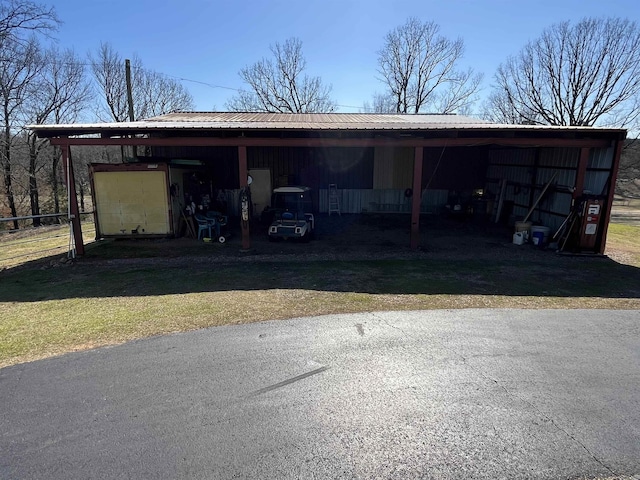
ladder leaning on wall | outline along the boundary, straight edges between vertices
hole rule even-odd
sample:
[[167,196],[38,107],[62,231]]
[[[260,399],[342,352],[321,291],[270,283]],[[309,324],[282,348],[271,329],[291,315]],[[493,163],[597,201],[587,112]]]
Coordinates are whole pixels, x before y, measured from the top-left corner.
[[328,202],[329,206],[328,211],[329,217],[332,213],[336,213],[341,216],[339,200],[338,196],[337,185],[332,183],[333,184],[329,184],[328,195]]

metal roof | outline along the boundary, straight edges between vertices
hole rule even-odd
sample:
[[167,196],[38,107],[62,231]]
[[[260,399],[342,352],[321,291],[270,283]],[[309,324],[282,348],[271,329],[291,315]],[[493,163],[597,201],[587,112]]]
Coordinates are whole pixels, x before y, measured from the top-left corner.
[[222,124],[254,126],[258,125],[270,125],[276,128],[310,128],[352,129],[357,128],[413,128],[422,126],[447,125],[487,124],[489,122],[456,115],[434,114],[388,114],[350,113],[324,113],[302,114],[269,113],[231,112],[176,112],[148,119],[147,122],[187,122],[199,124]]
[[537,125],[512,125],[496,124],[483,120],[458,115],[436,114],[381,114],[359,113],[329,113],[305,114],[230,112],[176,112],[135,122],[39,125],[28,126],[40,136],[75,135],[116,132],[142,133],[146,132],[178,130],[203,131],[244,130],[283,131],[325,130],[330,131],[382,131],[471,130],[538,130],[625,131],[620,129],[596,129],[592,127],[564,127]]

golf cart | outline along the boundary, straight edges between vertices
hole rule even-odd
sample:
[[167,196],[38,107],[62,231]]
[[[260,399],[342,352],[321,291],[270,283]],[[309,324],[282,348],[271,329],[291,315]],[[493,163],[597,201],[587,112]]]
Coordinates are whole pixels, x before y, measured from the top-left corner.
[[270,241],[274,241],[280,239],[297,239],[304,242],[309,241],[313,233],[315,225],[312,210],[311,188],[302,186],[288,186],[274,189],[272,196],[272,202],[271,210],[273,214],[273,219],[269,227],[268,236]]

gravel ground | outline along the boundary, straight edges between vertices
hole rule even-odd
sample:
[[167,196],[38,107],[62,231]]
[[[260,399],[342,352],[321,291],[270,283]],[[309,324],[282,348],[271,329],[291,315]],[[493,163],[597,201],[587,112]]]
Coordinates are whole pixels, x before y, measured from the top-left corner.
[[[520,246],[512,244],[513,227],[471,219],[454,219],[432,215],[421,217],[419,250],[410,250],[410,218],[408,214],[367,215],[318,215],[315,238],[309,244],[290,241],[269,242],[266,234],[267,226],[255,224],[251,228],[251,249],[242,251],[240,229],[231,229],[226,244],[206,243],[189,238],[159,239],[109,240],[88,244],[87,255],[78,261],[87,264],[112,265],[155,265],[159,263],[170,265],[190,265],[197,256],[199,263],[231,263],[340,261],[382,259],[470,260],[504,264],[528,262],[555,265],[562,261],[580,262],[593,260],[593,256],[575,257],[558,256],[552,248],[541,249],[529,244]],[[72,264],[63,256],[28,263],[26,267],[39,266],[43,268],[57,267]],[[608,250],[608,257],[619,263],[630,263],[632,258],[628,253]],[[30,229],[10,235],[26,235],[30,235]]]
[[208,262],[275,262],[295,259],[299,261],[335,261],[381,259],[479,259],[489,261],[509,258],[515,261],[530,260],[540,261],[546,259],[553,263],[557,257],[551,249],[542,250],[531,245],[516,246],[511,243],[512,228],[487,222],[459,221],[438,217],[429,217],[421,219],[421,242],[418,251],[410,250],[410,218],[406,215],[371,215],[320,216],[315,239],[306,244],[289,241],[269,242],[263,225],[252,226],[251,249],[242,252],[239,232],[233,231],[225,244],[199,242],[186,238],[158,240],[118,240],[112,244],[118,250],[110,258],[101,253],[100,245],[84,260],[111,263],[153,263],[160,261],[175,264],[185,261],[192,262],[192,257],[197,256]]

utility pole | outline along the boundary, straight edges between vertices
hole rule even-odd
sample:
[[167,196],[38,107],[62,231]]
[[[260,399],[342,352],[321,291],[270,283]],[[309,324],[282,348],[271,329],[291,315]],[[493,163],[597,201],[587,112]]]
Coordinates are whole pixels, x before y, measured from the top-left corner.
[[[132,94],[131,73],[130,59],[125,59],[125,72],[126,82],[127,96],[129,116],[129,119],[132,123],[134,121],[134,117],[133,100]],[[137,155],[137,146],[131,146],[132,155],[135,156]],[[123,162],[125,161],[124,152],[124,146],[121,146],[121,150]]]
[[132,93],[131,74],[131,68],[129,59],[125,59],[125,64],[126,82],[128,105],[129,115],[129,119],[132,123],[134,120],[134,114]]

